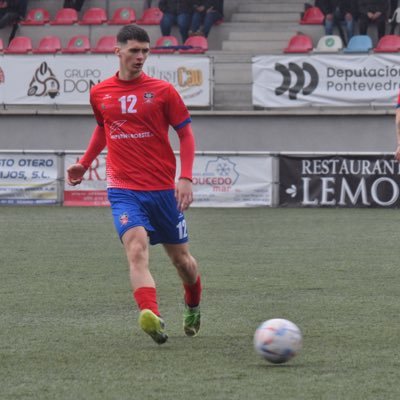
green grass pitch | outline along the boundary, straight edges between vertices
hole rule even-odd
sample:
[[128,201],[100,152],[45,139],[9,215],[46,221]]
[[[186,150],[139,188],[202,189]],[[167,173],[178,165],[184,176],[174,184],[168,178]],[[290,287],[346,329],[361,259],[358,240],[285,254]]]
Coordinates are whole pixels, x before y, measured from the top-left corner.
[[[229,400],[291,399],[296,400],[387,400],[400,398],[400,289],[400,216],[397,210],[369,209],[192,209],[187,213],[192,253],[199,261],[203,279],[202,328],[197,338],[184,337],[182,329],[182,290],[175,271],[159,246],[151,248],[151,269],[157,281],[160,307],[167,324],[170,339],[165,345],[157,346],[137,326],[138,313],[130,292],[126,258],[112,226],[109,208],[0,207],[0,399],[77,400],[153,400]],[[253,350],[252,340],[255,329],[265,319],[281,317],[294,321],[304,333],[303,351],[286,365],[272,365],[261,359]]]

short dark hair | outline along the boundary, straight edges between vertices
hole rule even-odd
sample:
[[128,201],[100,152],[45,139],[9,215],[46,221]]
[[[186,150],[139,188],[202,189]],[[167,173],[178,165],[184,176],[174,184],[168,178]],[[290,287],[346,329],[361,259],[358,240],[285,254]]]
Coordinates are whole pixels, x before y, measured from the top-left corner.
[[121,28],[117,35],[117,41],[120,43],[125,44],[130,40],[135,40],[139,42],[143,42],[150,43],[150,39],[148,33],[142,28],[137,25],[133,24],[129,24],[131,25],[126,25]]

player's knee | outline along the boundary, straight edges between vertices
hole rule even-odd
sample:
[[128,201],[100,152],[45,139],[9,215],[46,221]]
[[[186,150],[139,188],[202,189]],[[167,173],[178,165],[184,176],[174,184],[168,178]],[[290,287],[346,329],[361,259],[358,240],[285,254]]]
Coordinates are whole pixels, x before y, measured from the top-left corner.
[[194,259],[189,252],[183,251],[172,255],[171,260],[175,267],[182,270],[186,270],[191,269],[193,268],[193,264],[195,264],[195,260]]
[[146,244],[139,242],[132,242],[127,249],[127,256],[129,263],[132,267],[142,266],[147,259],[148,258],[147,253],[148,249]]

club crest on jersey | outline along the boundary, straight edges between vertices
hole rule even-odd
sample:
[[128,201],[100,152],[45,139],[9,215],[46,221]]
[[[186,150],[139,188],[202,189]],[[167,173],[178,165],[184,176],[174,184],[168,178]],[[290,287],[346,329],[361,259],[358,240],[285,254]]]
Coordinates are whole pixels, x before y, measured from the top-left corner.
[[125,211],[124,213],[120,215],[119,220],[121,224],[122,225],[126,225],[129,221],[129,217],[127,213]]
[[152,100],[154,97],[154,93],[150,92],[146,92],[145,94],[144,92],[143,98],[144,96],[145,103],[150,102],[152,102]]

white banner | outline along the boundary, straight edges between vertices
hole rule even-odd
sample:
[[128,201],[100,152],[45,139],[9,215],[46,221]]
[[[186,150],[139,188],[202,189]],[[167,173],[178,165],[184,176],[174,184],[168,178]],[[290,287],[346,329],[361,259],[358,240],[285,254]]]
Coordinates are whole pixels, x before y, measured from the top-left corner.
[[269,108],[278,107],[331,106],[348,106],[395,105],[400,85],[400,54],[384,54],[356,55],[344,54],[340,55],[332,54],[313,54],[305,55],[258,56],[253,58],[253,105]]
[[[194,198],[193,207],[240,207],[263,206],[272,206],[273,169],[272,164],[273,157],[262,155],[242,155],[238,156],[212,155],[196,155],[193,173],[193,186]],[[108,205],[106,190],[105,155],[101,154],[93,163],[91,167],[86,173],[84,179],[80,185],[72,187],[65,183],[64,192],[64,205],[71,206],[84,205],[91,206],[100,205],[98,206]],[[70,155],[65,155],[65,176],[67,175],[66,168],[78,159],[80,155]],[[180,163],[179,156],[177,156],[177,179],[180,174]]]
[[[273,182],[272,163],[272,157],[263,155],[242,155],[238,156],[210,155],[196,155],[193,173],[193,183],[194,201],[193,206],[198,207],[238,207],[261,206],[272,206],[272,186]],[[178,156],[177,166],[181,165]],[[177,178],[180,175],[178,167]]]
[[[90,87],[115,74],[118,68],[118,58],[113,55],[73,55],[41,56],[37,55],[17,56],[7,55],[0,58],[0,103],[11,104],[25,104],[48,105],[54,104],[67,105],[88,105]],[[148,75],[171,82],[181,95],[187,106],[207,106],[211,105],[210,76],[210,58],[202,56],[183,56],[151,55],[144,66],[144,72]]]
[[57,203],[58,197],[58,159],[57,155],[39,154],[25,154],[19,155],[8,153],[2,153],[0,156],[0,204],[53,204]]

